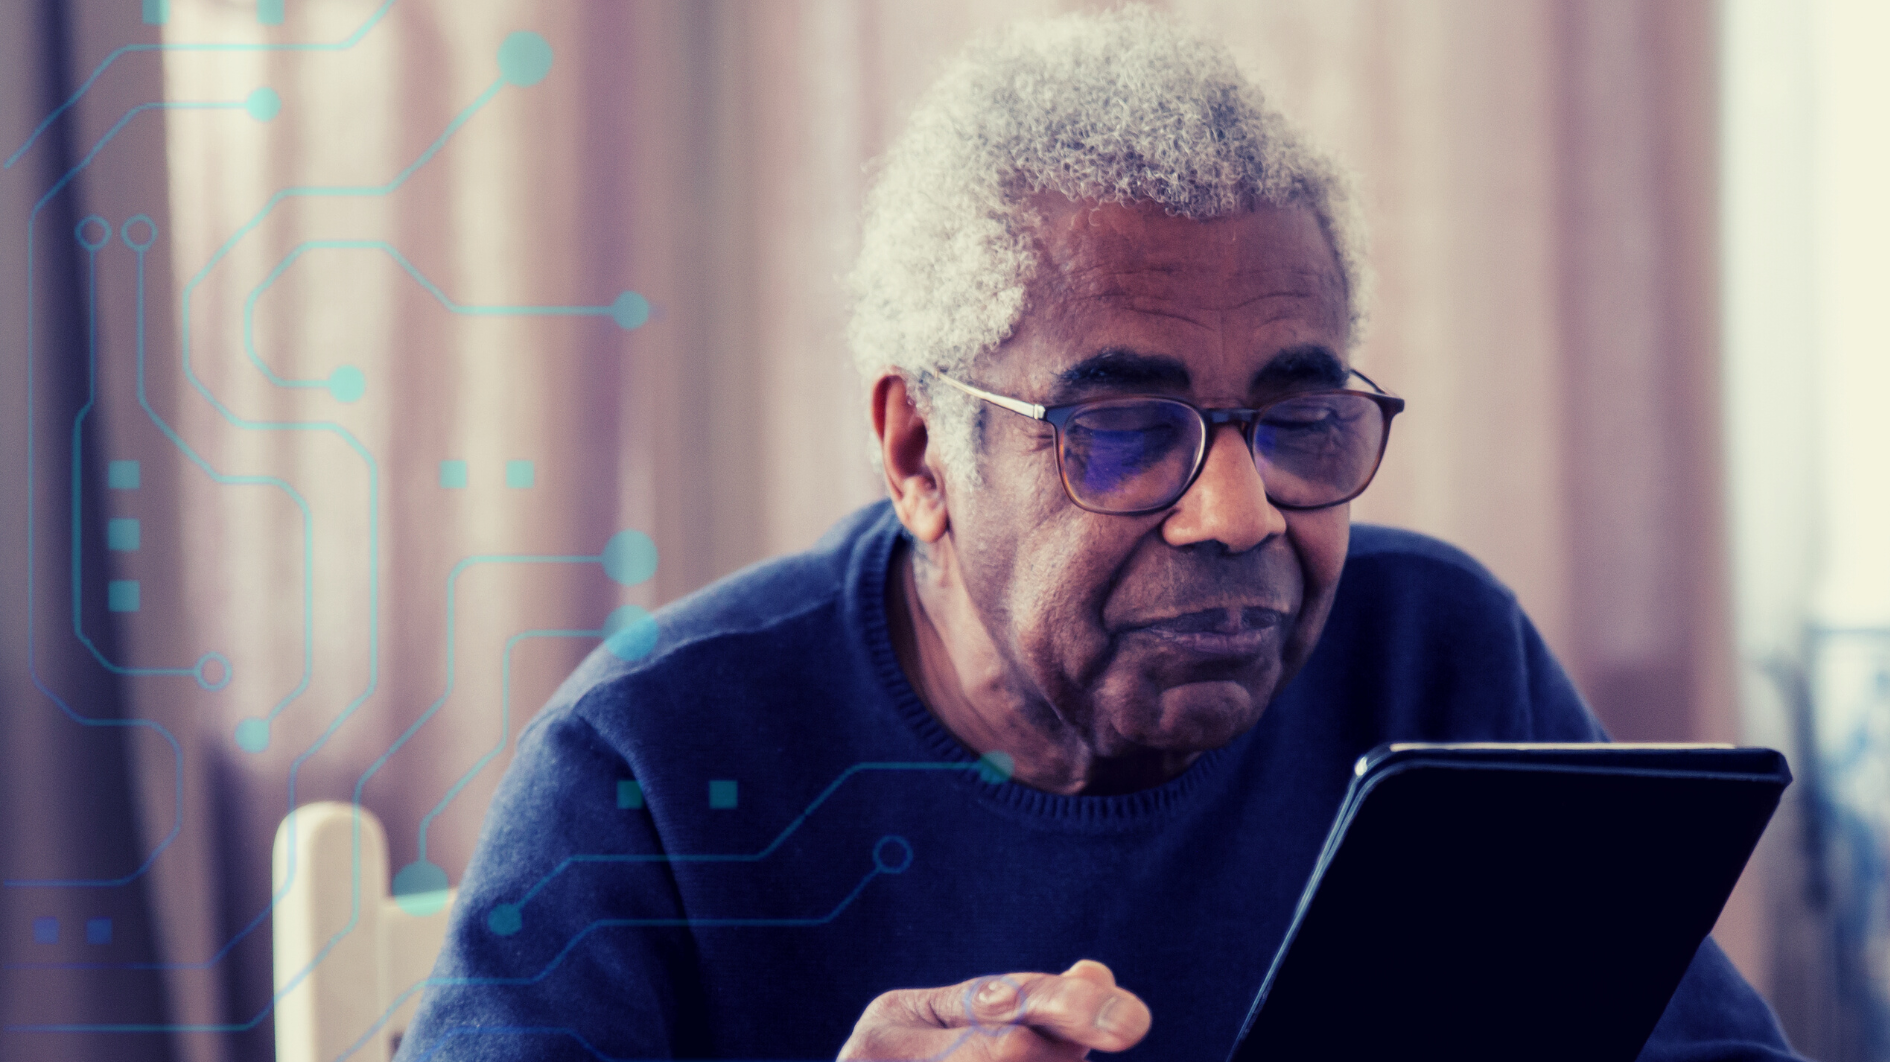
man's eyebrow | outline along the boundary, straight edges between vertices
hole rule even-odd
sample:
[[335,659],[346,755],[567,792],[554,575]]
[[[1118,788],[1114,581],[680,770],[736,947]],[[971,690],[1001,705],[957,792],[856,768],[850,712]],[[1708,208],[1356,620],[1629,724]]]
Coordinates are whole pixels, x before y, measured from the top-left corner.
[[1129,390],[1187,390],[1191,375],[1180,360],[1169,356],[1150,354],[1123,347],[1110,347],[1059,372],[1056,376],[1055,395],[1063,395],[1075,390],[1101,387]]
[[1315,343],[1288,348],[1276,355],[1254,375],[1251,387],[1254,392],[1280,390],[1288,387],[1312,385],[1336,387],[1342,386],[1350,375],[1342,360],[1327,347]]

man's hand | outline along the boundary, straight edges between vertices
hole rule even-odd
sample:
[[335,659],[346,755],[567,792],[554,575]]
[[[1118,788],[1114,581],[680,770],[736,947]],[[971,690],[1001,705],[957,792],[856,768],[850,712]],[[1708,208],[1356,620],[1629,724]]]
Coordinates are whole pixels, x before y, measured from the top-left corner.
[[1150,1010],[1138,997],[1116,986],[1112,971],[1097,961],[1081,960],[1063,974],[1025,973],[980,978],[947,987],[890,991],[872,1001],[839,1054],[840,1062],[899,1060],[906,1062],[1062,1062],[1087,1058],[1089,1050],[1122,1051],[1141,1041],[1151,1025]]

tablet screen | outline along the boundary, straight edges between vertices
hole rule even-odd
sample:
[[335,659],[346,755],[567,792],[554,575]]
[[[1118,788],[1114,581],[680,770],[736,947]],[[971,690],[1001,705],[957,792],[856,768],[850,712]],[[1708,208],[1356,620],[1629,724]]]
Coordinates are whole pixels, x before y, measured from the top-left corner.
[[1385,745],[1363,758],[1289,931],[1267,974],[1229,1062],[1447,1057],[1465,1062],[1519,1058],[1633,1062],[1721,910],[1791,777],[1781,754],[1720,746]]

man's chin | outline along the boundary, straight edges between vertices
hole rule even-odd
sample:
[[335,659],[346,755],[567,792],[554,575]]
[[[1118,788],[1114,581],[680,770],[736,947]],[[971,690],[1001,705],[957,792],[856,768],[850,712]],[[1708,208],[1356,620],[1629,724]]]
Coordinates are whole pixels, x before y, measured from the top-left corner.
[[1257,722],[1267,703],[1245,683],[1226,679],[1212,679],[1169,686],[1142,704],[1119,713],[1112,728],[1126,744],[1169,752],[1203,752],[1226,745]]

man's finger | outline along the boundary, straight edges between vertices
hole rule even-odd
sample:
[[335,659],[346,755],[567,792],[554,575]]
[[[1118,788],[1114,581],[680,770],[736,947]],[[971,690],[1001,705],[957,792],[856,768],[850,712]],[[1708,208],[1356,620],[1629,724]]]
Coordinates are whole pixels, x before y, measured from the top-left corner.
[[1148,1007],[1131,993],[1114,985],[1113,975],[1103,964],[1085,961],[1064,975],[1016,974],[975,980],[963,986],[967,1024],[994,1032],[1005,1026],[1020,1026],[1052,1038],[1095,1050],[1122,1051],[1142,1040],[1151,1024]]
[[843,1060],[934,1058],[952,1054],[954,1061],[993,1060],[1041,1062],[1084,1059],[1090,1050],[1122,1051],[1142,1041],[1151,1023],[1148,1008],[1139,998],[1115,985],[1113,973],[1101,963],[1083,959],[1063,974],[1022,973],[980,978],[936,989],[895,990],[882,994],[869,1005],[840,1054]]

